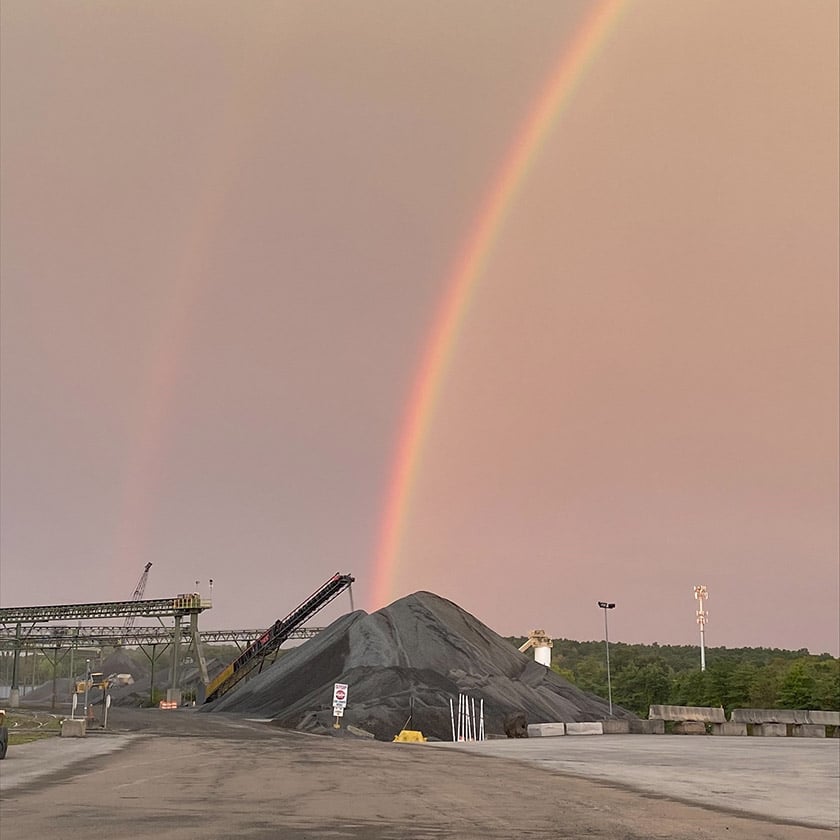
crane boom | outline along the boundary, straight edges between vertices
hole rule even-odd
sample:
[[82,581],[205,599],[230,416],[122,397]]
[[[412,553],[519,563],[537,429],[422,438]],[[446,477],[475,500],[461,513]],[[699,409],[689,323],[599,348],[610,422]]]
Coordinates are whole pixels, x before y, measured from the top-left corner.
[[[136,602],[142,600],[148,578],[149,573],[152,563],[147,561],[142,574],[132,595],[131,602]],[[126,619],[124,625],[125,630],[133,627],[136,615],[129,615]]]

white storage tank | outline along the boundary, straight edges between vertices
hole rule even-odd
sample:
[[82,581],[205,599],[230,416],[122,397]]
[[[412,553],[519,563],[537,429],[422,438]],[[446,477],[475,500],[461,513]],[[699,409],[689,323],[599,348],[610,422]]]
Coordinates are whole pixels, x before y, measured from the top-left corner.
[[541,629],[537,630],[532,630],[529,635],[528,641],[519,648],[520,652],[524,652],[533,646],[535,661],[547,667],[551,666],[551,649],[553,645],[551,638],[547,636],[544,630]]

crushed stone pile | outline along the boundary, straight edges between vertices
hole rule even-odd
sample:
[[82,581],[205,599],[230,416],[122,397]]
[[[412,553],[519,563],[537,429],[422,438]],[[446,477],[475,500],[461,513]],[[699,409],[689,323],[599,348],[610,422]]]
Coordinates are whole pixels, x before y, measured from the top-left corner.
[[22,688],[23,693],[20,696],[21,705],[45,706],[50,704],[54,694],[58,700],[69,698],[72,693],[73,682],[70,678],[64,677],[56,680],[54,686],[51,680],[37,686],[32,689]]
[[[528,723],[602,720],[609,716],[608,701],[581,690],[525,654],[456,604],[429,592],[419,592],[399,600],[371,615],[357,610],[340,618],[314,638],[287,653],[272,665],[201,710],[243,713],[273,720],[277,725],[310,732],[334,733],[332,703],[334,683],[348,684],[348,702],[341,725],[361,728],[381,740],[390,740],[403,728],[419,729],[428,737],[451,740],[450,699],[457,710],[459,692],[474,697],[477,711],[483,698],[486,734],[503,736],[505,718],[512,713],[524,712]],[[614,706],[613,717],[632,718],[632,713]],[[411,725],[406,725],[413,706]]]
[[150,669],[148,664],[137,661],[127,655],[124,651],[117,649],[104,659],[97,669],[107,676],[113,674],[131,674],[134,680],[139,680],[149,674]]
[[[112,704],[119,706],[145,706],[149,705],[152,695],[151,673],[147,672],[144,676],[137,679],[132,685],[120,686],[115,685],[111,687]],[[197,666],[183,664],[179,681],[180,686],[187,691],[196,690],[202,683],[201,673]],[[163,665],[158,664],[154,677],[154,691],[159,694],[163,694],[171,686],[169,662]],[[224,662],[211,657],[205,662],[211,679],[227,666]]]
[[[77,658],[74,679],[63,677],[56,680],[54,685],[51,679],[22,696],[21,702],[32,705],[44,705],[51,702],[54,694],[58,702],[67,702],[72,696],[76,682],[85,679],[85,660]],[[141,663],[135,661],[122,650],[115,650],[103,660],[92,660],[91,670],[109,676],[113,674],[131,674],[134,681],[143,680],[149,669]],[[121,687],[114,685],[111,691],[119,695],[131,690],[130,687]]]

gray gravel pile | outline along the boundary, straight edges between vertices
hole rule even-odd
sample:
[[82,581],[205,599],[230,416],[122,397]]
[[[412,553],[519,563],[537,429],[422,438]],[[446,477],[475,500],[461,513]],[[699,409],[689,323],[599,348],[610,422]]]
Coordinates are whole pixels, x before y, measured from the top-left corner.
[[[109,676],[113,674],[131,674],[135,681],[142,681],[148,673],[149,668],[135,661],[123,651],[116,650],[103,660],[91,660],[91,670]],[[84,680],[86,664],[84,658],[77,658],[75,664],[75,678],[72,680],[66,677],[57,679],[55,685],[55,695],[58,702],[70,702],[76,680]],[[53,681],[49,680],[23,696],[20,702],[32,705],[43,705],[51,702],[53,695]],[[117,698],[134,690],[132,686],[122,687],[114,685],[111,690],[113,702],[117,702]],[[99,698],[99,691],[95,690],[96,697]]]
[[[483,702],[486,734],[503,736],[505,716],[522,711],[529,722],[601,720],[608,716],[607,701],[579,690],[554,672],[539,664],[454,603],[428,592],[414,593],[370,615],[360,610],[343,616],[311,640],[293,650],[258,675],[241,684],[202,710],[244,713],[255,717],[270,718],[280,726],[314,732],[333,733],[332,695],[334,683],[348,683],[348,703],[342,723],[371,732],[379,739],[390,740],[403,728],[420,729],[427,736],[451,740],[450,698],[456,707],[459,692]],[[634,717],[631,713],[614,706],[614,717]],[[406,726],[413,706],[412,724]]]

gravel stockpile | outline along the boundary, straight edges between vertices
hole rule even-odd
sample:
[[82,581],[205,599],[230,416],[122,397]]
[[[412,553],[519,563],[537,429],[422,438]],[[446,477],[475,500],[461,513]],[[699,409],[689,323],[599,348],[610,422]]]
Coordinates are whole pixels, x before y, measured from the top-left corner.
[[[608,716],[608,702],[578,689],[513,646],[454,603],[428,592],[418,592],[370,615],[360,610],[343,616],[316,637],[283,656],[275,663],[203,710],[233,712],[272,719],[280,726],[314,732],[333,733],[332,695],[335,682],[347,683],[349,698],[342,725],[351,724],[374,734],[378,739],[389,740],[406,725],[413,703],[412,728],[439,739],[451,739],[450,698],[456,706],[459,692],[484,701],[485,730],[488,735],[503,735],[505,716],[522,711],[529,722],[602,720]],[[630,712],[614,707],[614,717],[632,717]]]

